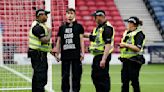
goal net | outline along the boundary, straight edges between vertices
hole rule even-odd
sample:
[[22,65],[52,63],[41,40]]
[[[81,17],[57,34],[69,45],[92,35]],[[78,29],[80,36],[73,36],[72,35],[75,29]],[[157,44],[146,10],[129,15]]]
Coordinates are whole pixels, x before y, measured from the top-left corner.
[[[65,13],[65,9],[67,8],[68,4],[67,0],[1,0],[0,5],[0,92],[31,92],[31,81],[33,72],[29,58],[27,58],[28,42],[28,35],[31,24],[34,19],[35,21],[35,10],[40,8],[44,9],[51,10],[51,13],[49,17],[48,24],[52,28],[53,34],[52,41],[55,42],[55,37],[59,26],[64,19]],[[49,64],[48,83],[45,89],[49,92],[54,92],[53,87],[52,82],[53,84],[52,75],[52,66],[51,59],[47,59],[49,60]],[[50,54],[49,57],[53,57]]]

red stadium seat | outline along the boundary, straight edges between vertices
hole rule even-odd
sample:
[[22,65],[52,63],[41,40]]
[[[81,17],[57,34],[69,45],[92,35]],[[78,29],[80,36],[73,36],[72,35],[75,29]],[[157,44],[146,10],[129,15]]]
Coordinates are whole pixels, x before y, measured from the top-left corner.
[[117,21],[121,21],[123,19],[119,16],[113,16],[113,20]]
[[87,4],[89,6],[93,6],[97,3],[96,2],[92,1],[87,1],[86,5]]
[[88,26],[86,30],[86,32],[92,32],[94,27],[96,26]]
[[89,16],[83,16],[83,18],[81,19],[88,21],[92,20],[92,16],[88,15]]
[[110,7],[113,6],[115,6],[114,2],[110,0],[107,2],[106,1],[106,5]]
[[78,20],[82,20],[82,16],[76,16],[77,21]]
[[[116,4],[115,6],[114,0],[88,0],[90,1],[85,0],[83,1],[76,1],[76,9],[77,13],[76,13],[78,17],[76,18],[79,19],[80,19],[80,21],[83,25],[85,29],[85,32],[92,32],[93,28],[97,25],[96,24],[93,17],[91,16],[90,15],[95,11],[98,9],[101,9],[105,11],[106,13],[106,17],[114,27],[116,31],[116,33],[115,37],[116,35],[115,42],[116,40],[115,44],[118,44],[119,43],[122,36],[123,31],[124,33],[125,27],[124,23],[123,21],[118,10],[117,9]],[[117,49],[113,52],[119,52],[119,50]],[[81,18],[80,16],[82,16],[82,20]]]
[[101,1],[102,0],[97,0],[96,3],[96,5],[101,6],[105,6],[106,1],[105,3],[103,0]]
[[[1,0],[6,2],[0,2],[1,5],[0,6],[1,11],[0,11],[0,15],[1,15],[5,16],[3,17],[0,16],[1,22],[2,20],[4,24],[3,29],[4,29],[3,34],[3,38],[4,44],[13,43],[13,42],[17,44],[15,45],[18,46],[17,50],[19,50],[15,52],[21,51],[25,53],[28,51],[23,48],[28,48],[27,41],[28,43],[28,35],[32,21],[35,19],[35,10],[34,12],[33,7],[42,8],[44,8],[44,4],[43,1],[45,0],[40,0],[37,2],[38,0],[30,1],[24,0],[20,2],[16,2],[9,0]],[[3,13],[1,13],[2,10]],[[4,6],[5,4],[5,8]],[[4,7],[1,7],[2,6]],[[17,7],[18,6],[20,7]]]
[[117,36],[115,36],[114,40],[116,43],[120,43],[121,39],[121,37]]
[[97,10],[97,7],[93,6],[89,6],[89,11],[93,12]]
[[124,32],[126,28],[124,27],[126,26],[119,26],[115,29],[117,29],[117,31],[122,32]]
[[84,25],[89,26],[91,26],[95,24],[95,22],[93,21],[86,21]]
[[76,6],[79,7],[77,5],[82,6],[80,5],[85,5],[87,3],[81,0],[77,2],[76,1]]
[[88,10],[88,7],[86,6],[80,6],[79,8],[80,12],[82,10]]
[[114,16],[120,16],[120,14],[117,10],[113,10],[115,11],[111,12],[111,15]]
[[83,16],[88,15],[90,15],[90,12],[86,10],[85,11],[81,11],[81,13],[79,13]]
[[109,9],[110,8],[103,5],[99,6],[98,7],[98,8],[104,10],[104,11],[108,11]]
[[[24,37],[26,38],[28,35],[28,33],[32,20],[36,19],[35,18],[35,12],[32,8],[32,7],[41,8],[45,8],[44,5],[44,0],[34,0],[34,2],[29,1],[25,0],[26,1],[22,1],[25,7],[22,6],[22,12],[21,10],[17,11],[16,7],[11,7],[11,5],[18,6],[19,4],[20,3],[5,2],[6,4],[6,7],[0,7],[0,15],[5,15],[5,17],[1,16],[0,19],[4,19],[7,21],[3,22],[7,25],[5,26],[4,27],[4,31],[3,35],[5,36],[4,40],[9,42],[18,41],[16,42],[22,46],[27,46],[27,44],[21,44],[26,41],[28,40],[23,38]],[[125,29],[125,27],[124,22],[123,22],[119,12],[114,2],[114,0],[76,0],[75,4],[76,6],[76,13],[77,17],[76,18],[84,27],[85,28],[85,32],[91,32],[96,25],[95,20],[94,22],[94,17],[90,16],[95,10],[100,9],[104,10],[106,13],[106,17],[111,23],[115,28],[116,32],[116,37],[115,39],[116,43],[119,43],[121,36]],[[52,22],[53,36],[55,36],[58,31],[58,27],[62,24],[60,23],[65,20],[65,10],[66,10],[68,5],[68,1],[67,0],[61,1],[56,2],[56,0],[51,0],[51,7],[52,11],[51,12]],[[22,19],[19,21],[14,21],[18,16],[19,13],[19,16],[22,15]],[[13,37],[15,36],[14,32],[15,32],[19,33],[17,34],[18,38],[11,38]],[[21,48],[20,47],[19,51],[25,51],[25,49]],[[12,24],[16,24],[16,26],[12,27],[12,28],[8,26],[14,25]],[[86,45],[90,44],[88,43],[90,42],[86,42]],[[4,4],[4,2],[1,2],[0,3],[0,4]],[[6,10],[5,13],[2,11]],[[63,6],[64,3],[64,8]],[[9,36],[11,37],[10,39]],[[11,0],[7,0],[9,1]]]

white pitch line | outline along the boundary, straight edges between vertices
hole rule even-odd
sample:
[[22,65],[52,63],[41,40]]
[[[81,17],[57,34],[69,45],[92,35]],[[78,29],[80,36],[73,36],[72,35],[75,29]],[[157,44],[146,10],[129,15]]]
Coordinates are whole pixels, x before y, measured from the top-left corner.
[[[150,82],[145,82],[147,83],[143,82],[145,83],[140,83],[140,85],[164,85],[164,83],[160,83],[156,82],[158,83]],[[81,82],[81,84],[92,85],[94,83],[90,82]],[[121,85],[121,83],[111,83],[111,85]],[[59,84],[60,85],[62,83],[54,83],[52,84],[58,85]]]
[[[164,72],[140,72],[140,74],[164,74]],[[122,72],[109,72],[109,74],[120,74]]]
[[[142,74],[164,74],[164,72],[157,72],[153,71],[155,72],[139,72]],[[121,72],[109,72],[109,74],[121,74]],[[92,73],[87,72],[83,72],[82,75],[84,74],[85,75],[90,75]],[[60,74],[62,73],[56,73],[58,72],[54,73],[55,75]]]

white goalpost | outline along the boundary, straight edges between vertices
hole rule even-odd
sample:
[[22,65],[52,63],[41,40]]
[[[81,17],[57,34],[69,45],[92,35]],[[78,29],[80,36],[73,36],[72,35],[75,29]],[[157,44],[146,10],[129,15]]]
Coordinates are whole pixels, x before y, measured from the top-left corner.
[[[5,69],[7,71],[12,73],[17,76],[18,76],[23,79],[30,83],[31,83],[31,79],[23,74],[9,67],[8,68],[8,64],[7,67],[4,63],[3,58],[3,45],[2,32],[0,32],[0,67],[1,69]],[[29,90],[32,88],[16,88],[8,87],[10,88],[4,87],[3,88],[3,83],[2,82],[4,81],[2,81],[0,86],[2,86],[2,88],[0,88],[0,91],[9,90]],[[0,70],[1,75],[5,73],[1,73],[2,71],[1,72]],[[5,86],[7,86],[6,83],[5,84],[4,82]],[[13,79],[12,81],[14,81]],[[12,76],[11,77],[12,79]]]
[[[45,89],[49,91],[47,92],[54,92],[52,85],[52,62],[48,57],[48,82],[45,88],[47,88]],[[45,8],[46,10],[51,11],[51,0],[46,0],[45,3],[46,8],[45,6]],[[52,25],[51,20],[51,15],[49,14],[48,16],[47,25],[51,30],[52,28],[51,23]]]
[[3,64],[3,51],[2,38],[2,31],[0,31],[0,66],[4,65]]
[[[53,32],[53,37],[54,39],[55,34],[58,30],[58,28],[60,24],[64,19],[65,15],[65,11],[68,6],[74,8],[74,0],[1,0],[0,5],[0,24],[2,21],[2,30],[4,31],[0,31],[0,92],[6,91],[13,92],[31,92],[31,88],[32,76],[33,71],[31,66],[31,62],[27,56],[28,44],[28,33],[32,22],[35,18],[35,9],[43,8],[52,12],[48,15],[48,19],[47,23],[48,27],[52,28]],[[56,87],[56,83],[52,83],[54,82],[53,77],[53,67],[52,67],[55,61],[54,57],[52,55],[48,54],[48,67],[49,65],[48,72],[48,82],[46,86],[45,85],[46,92],[55,92]]]

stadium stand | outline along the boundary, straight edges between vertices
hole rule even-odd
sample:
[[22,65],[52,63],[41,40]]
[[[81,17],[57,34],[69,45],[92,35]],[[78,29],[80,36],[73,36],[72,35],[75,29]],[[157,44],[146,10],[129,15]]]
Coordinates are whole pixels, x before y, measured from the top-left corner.
[[[0,17],[3,22],[4,26],[3,39],[4,45],[7,49],[10,44],[12,47],[15,46],[14,51],[17,51],[15,52],[20,53],[27,52],[28,40],[28,30],[30,29],[31,21],[33,21],[35,17],[35,12],[34,10],[38,8],[45,8],[44,4],[45,4],[44,0],[34,0],[32,3],[31,1],[17,2],[5,0],[3,0],[0,4],[1,4],[0,9],[1,9],[0,14],[4,16],[2,16]],[[106,11],[107,18],[115,28],[116,32],[115,37],[115,46],[119,43],[123,32],[125,28],[125,26],[115,4],[113,0],[110,0],[110,2],[108,2],[105,0],[97,0],[98,4],[97,2],[96,4],[94,0],[90,0],[87,4],[85,4],[86,0],[83,0],[76,2],[77,20],[78,20],[83,24],[85,28],[85,32],[91,32],[93,28],[96,24],[95,24],[93,19],[90,15],[90,13],[95,11],[97,9],[102,9]],[[65,19],[65,11],[67,7],[66,5],[68,5],[68,1],[66,0],[51,0],[51,10],[52,22],[53,38],[53,42],[55,41],[55,37],[58,31],[58,28]],[[89,42],[87,41],[85,43],[87,47],[89,44]],[[23,5],[19,7],[15,7],[18,5]],[[118,52],[118,49],[115,49],[115,52]],[[61,7],[64,3],[65,7]],[[55,10],[60,10],[58,11],[53,11]],[[14,44],[12,43],[15,42]]]
[[154,21],[160,32],[164,40],[164,1],[162,0],[144,0],[145,4],[149,11],[151,15],[154,20]]
[[[23,53],[27,52],[28,40],[28,32],[30,28],[31,24],[35,17],[35,10],[33,9],[41,8],[45,8],[45,4],[44,0],[40,0],[28,1],[27,0],[23,1],[19,1],[15,2],[14,0],[2,0],[0,3],[0,15],[1,13],[0,20],[2,21],[3,25],[3,46],[4,60],[5,60],[9,63],[11,59],[14,56],[9,52],[19,53]],[[20,7],[17,7],[18,6]],[[8,49],[9,48],[11,49]]]
[[[8,62],[12,57],[14,55],[10,55],[13,53],[8,53],[12,51],[12,52],[19,53],[23,53],[27,52],[28,44],[28,32],[30,28],[32,22],[35,18],[35,10],[40,8],[45,9],[45,1],[43,0],[32,0],[34,1],[28,0],[15,2],[14,0],[2,0],[4,1],[0,2],[0,20],[2,21],[3,27],[3,35],[4,55],[5,61],[8,57],[9,60],[7,60]],[[64,21],[65,11],[68,5],[68,1],[66,0],[51,0],[51,10],[52,22],[53,38],[52,40],[54,43],[55,39],[56,33],[58,30],[58,28],[62,21]],[[14,48],[9,50],[8,48]],[[19,7],[15,7],[18,6],[19,4]],[[64,7],[62,6],[65,5]],[[9,58],[10,56],[11,58]],[[56,11],[57,10],[59,11]]]
[[150,62],[147,63],[151,64],[155,64],[153,63],[159,64],[160,63],[164,63],[164,47],[163,43],[156,43],[156,46],[155,44],[153,45],[148,46],[148,53],[150,53],[150,60],[151,58]]
[[[116,6],[114,2],[114,0],[88,0],[90,1],[86,0],[82,0],[78,1],[76,0],[75,5],[76,5],[76,9],[77,19],[79,21],[83,24],[85,31],[86,32],[91,32],[92,30],[96,25],[96,24],[93,19],[92,16],[90,16],[92,12],[93,12],[98,9],[101,9],[105,11],[106,13],[107,21],[108,19],[113,26],[114,26],[115,30],[115,40],[114,38],[115,44],[115,48],[114,52],[119,52],[119,50],[117,48],[118,43],[119,43],[123,33],[125,29],[125,27],[124,23]],[[88,46],[89,44],[89,43],[87,40],[85,43],[86,45],[84,46]]]
[[[40,8],[45,9],[51,10],[51,14],[52,20],[51,20],[53,31],[53,43],[54,41],[55,32],[57,31],[60,24],[64,19],[66,7],[68,6],[68,0],[48,0],[52,2],[49,2],[45,0],[1,0],[0,5],[0,22],[2,26],[1,28],[2,32],[2,37],[0,34],[0,46],[1,55],[0,60],[1,60],[0,64],[0,68],[7,69],[8,71],[8,72],[2,73],[2,71],[1,70],[1,75],[7,76],[11,76],[10,79],[11,80],[13,85],[10,85],[10,82],[6,81],[1,81],[0,86],[0,91],[3,90],[30,90],[31,82],[30,75],[31,77],[32,72],[30,72],[32,68],[28,65],[25,67],[20,67],[24,64],[30,64],[30,62],[27,56],[28,44],[28,35],[32,21],[35,20],[35,10]],[[12,77],[12,75],[9,75],[9,71],[15,74],[20,77],[24,79],[18,82],[15,78],[18,78],[16,77]],[[49,79],[48,85],[46,86],[46,90],[51,90],[52,86],[51,84],[52,84],[51,78],[47,78]],[[50,70],[49,74],[52,75],[51,70],[52,68],[50,63],[49,65],[51,68],[49,68]],[[47,5],[51,4],[51,9],[50,9],[44,6],[49,6]],[[24,71],[23,70],[28,70],[24,73],[22,73]],[[26,81],[25,84],[21,82]],[[52,91],[46,91],[49,92],[54,92]],[[22,70],[22,71],[22,72],[19,71]],[[18,61],[17,59],[18,56]]]
[[[0,21],[1,21],[3,26],[2,27],[3,31],[2,32],[2,37],[1,46],[3,46],[3,48],[1,48],[3,55],[3,61],[0,62],[0,66],[1,68],[4,67],[10,71],[10,70],[17,74],[19,77],[22,76],[22,78],[27,78],[23,81],[26,81],[26,84],[22,85],[20,85],[19,86],[20,83],[13,78],[17,78],[18,77],[14,77],[9,80],[12,80],[14,86],[12,86],[6,81],[7,82],[2,82],[0,83],[1,85],[0,90],[17,90],[17,88],[21,90],[26,89],[26,90],[30,90],[30,81],[31,81],[29,76],[30,74],[30,77],[32,72],[21,73],[17,71],[22,70],[31,70],[31,67],[29,66],[20,69],[19,64],[21,63],[21,59],[19,63],[19,60],[15,60],[15,55],[22,54],[21,58],[22,56],[23,58],[23,54],[27,53],[28,47],[28,35],[32,21],[35,20],[35,10],[40,8],[45,9],[45,0],[1,0],[0,5]],[[0,74],[6,76],[12,76],[7,74],[10,74],[6,72],[5,74]],[[52,4],[54,4],[55,3],[51,3],[53,7],[57,6]],[[47,88],[46,89],[50,86],[51,83],[49,83]],[[52,2],[57,0],[51,0]],[[53,10],[56,11],[57,11],[57,9]],[[24,62],[27,63],[31,63],[29,62]],[[61,0],[58,1],[59,4],[59,1],[63,1]],[[22,88],[20,87],[23,86]],[[18,83],[19,83],[18,85],[17,84]]]
[[52,25],[53,34],[52,32],[53,35],[51,36],[53,37],[52,41],[55,42],[56,41],[55,36],[57,35],[58,29],[62,22],[64,22],[65,18],[65,16],[66,12],[65,12],[68,6],[68,0],[51,0],[51,11]]
[[151,16],[146,7],[146,5],[145,5],[143,0],[114,0],[116,5],[117,5],[118,8],[122,18],[125,19],[129,18],[131,16],[136,16],[143,21],[143,27],[142,25],[143,30],[146,35],[146,44],[149,44],[154,42],[155,41],[163,41],[163,40],[160,33],[159,33],[158,29],[155,25],[154,21]]

